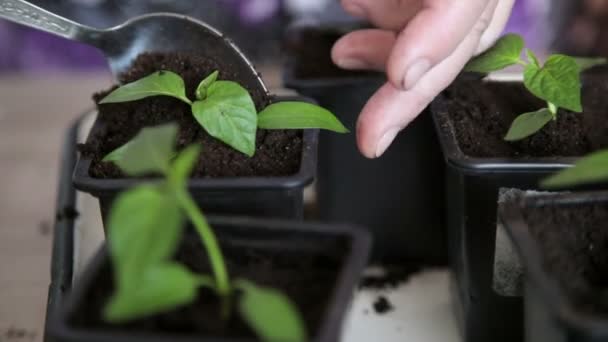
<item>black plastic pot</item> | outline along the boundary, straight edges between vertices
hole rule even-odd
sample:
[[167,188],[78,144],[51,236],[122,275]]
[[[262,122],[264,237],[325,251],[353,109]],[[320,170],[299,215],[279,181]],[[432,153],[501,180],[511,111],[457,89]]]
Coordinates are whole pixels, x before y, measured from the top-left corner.
[[[293,28],[288,38],[292,40],[288,44],[294,50],[286,65],[284,76],[285,86],[313,99],[336,114],[343,123],[351,130],[350,134],[342,135],[320,132],[318,171],[316,187],[319,219],[326,221],[355,223],[368,227],[374,235],[373,259],[389,262],[416,261],[431,264],[445,264],[447,260],[443,214],[444,202],[443,164],[431,117],[428,113],[424,113],[401,133],[382,157],[375,160],[366,159],[358,152],[356,141],[356,122],[359,114],[367,101],[386,81],[385,75],[378,73],[352,73],[308,76],[298,74],[300,70],[299,63],[310,62],[307,58],[319,58],[315,63],[332,65],[329,52],[334,41],[348,30],[344,28],[304,28]],[[320,49],[321,53],[303,56],[297,56],[298,46]],[[326,46],[317,46],[315,39],[325,42]]]
[[61,156],[61,162],[56,207],[56,216],[53,231],[53,239],[49,290],[48,291],[44,341],[52,341],[46,335],[46,326],[50,326],[50,318],[55,316],[59,311],[64,300],[72,284],[74,224],[78,214],[76,210],[76,195],[72,183],[72,175],[77,156],[76,147],[78,130],[81,118],[72,124],[67,133],[63,145]]
[[[366,264],[371,243],[370,237],[365,231],[347,226],[337,226],[248,218],[217,217],[209,219],[223,248],[255,248],[256,255],[264,256],[264,251],[295,251],[304,255],[318,256],[321,261],[328,255],[339,256],[341,260],[338,266],[316,265],[312,267],[330,267],[335,273],[335,282],[326,290],[329,295],[319,325],[309,332],[310,341],[329,342],[338,341],[342,330],[342,321],[349,306],[360,276]],[[133,341],[237,341],[232,339],[223,339],[201,336],[171,335],[152,334],[131,329],[124,331],[108,331],[104,329],[88,329],[84,327],[76,327],[71,323],[81,308],[87,305],[86,297],[92,286],[101,280],[102,270],[110,266],[106,250],[103,246],[99,253],[76,284],[66,304],[48,327],[50,336],[56,341],[74,342]],[[310,286],[310,284],[301,284],[301,286]],[[319,300],[310,297],[310,301]],[[338,250],[336,246],[344,247]]]
[[520,341],[523,337],[523,311],[521,294],[507,295],[499,294],[493,289],[494,264],[497,236],[497,203],[500,188],[537,189],[539,181],[549,175],[574,163],[575,158],[529,158],[524,160],[511,158],[474,158],[465,155],[459,148],[453,127],[448,116],[450,110],[442,94],[430,106],[446,164],[447,234],[450,267],[453,275],[452,291],[457,302],[455,306],[461,329],[466,341]]
[[[304,187],[312,182],[316,173],[318,130],[304,130],[303,135],[303,147],[300,168],[296,175],[281,177],[249,177],[227,178],[191,178],[188,185],[190,192],[198,204],[206,213],[226,215],[240,215],[256,217],[273,217],[280,218],[301,219],[303,215],[303,193]],[[149,180],[133,179],[99,179],[91,177],[88,171],[92,160],[81,156],[78,160],[74,172],[74,184],[77,189],[91,194],[99,199],[101,211],[104,218],[117,194],[128,188]],[[102,123],[97,119],[89,136],[102,129]],[[294,97],[281,97],[277,101],[295,100]]]
[[545,255],[539,246],[538,241],[530,232],[529,226],[524,217],[525,212],[536,207],[551,206],[567,212],[572,207],[582,207],[608,203],[608,192],[584,192],[573,194],[558,194],[538,196],[528,196],[501,207],[499,216],[513,242],[525,268],[525,340],[529,342],[552,342],[556,341],[567,342],[574,341],[581,342],[586,341],[591,342],[608,341],[608,320],[599,316],[580,312],[572,306],[572,301],[558,283],[555,278],[544,266]]

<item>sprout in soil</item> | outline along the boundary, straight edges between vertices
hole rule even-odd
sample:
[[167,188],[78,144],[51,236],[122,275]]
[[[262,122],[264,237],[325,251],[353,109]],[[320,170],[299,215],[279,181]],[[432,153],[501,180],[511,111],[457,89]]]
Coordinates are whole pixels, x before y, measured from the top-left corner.
[[170,96],[178,99],[190,105],[194,116],[198,123],[211,135],[250,157],[254,155],[257,128],[268,129],[297,129],[318,128],[343,133],[349,132],[332,113],[322,107],[302,102],[281,102],[269,105],[258,114],[253,101],[248,91],[236,82],[222,80],[218,80],[219,72],[215,71],[201,81],[195,92],[196,100],[192,102],[186,95],[184,80],[178,75],[169,71],[158,71],[148,76],[122,86],[113,91],[99,102],[101,104],[133,101],[152,96]]
[[605,58],[576,58],[559,54],[552,55],[542,64],[531,50],[525,49],[527,61],[521,58],[524,47],[524,40],[519,35],[509,34],[498,40],[492,48],[469,62],[465,67],[465,71],[487,73],[500,70],[518,63],[524,67],[524,85],[532,94],[546,102],[547,106],[536,111],[522,114],[515,119],[504,139],[508,141],[514,141],[523,139],[536,133],[552,120],[556,120],[559,107],[578,113],[582,112],[581,95],[581,85],[580,74],[584,70],[607,62]]
[[[304,341],[306,337],[303,321],[292,302],[282,293],[274,289],[259,286],[245,279],[230,279],[219,244],[205,217],[187,191],[187,180],[200,151],[200,146],[192,145],[177,153],[173,150],[178,129],[176,124],[168,124],[160,126],[145,128],[127,145],[114,155],[112,161],[126,173],[132,176],[139,176],[155,173],[165,176],[161,182],[141,185],[120,194],[114,203],[109,216],[108,237],[109,251],[115,277],[115,291],[103,311],[103,319],[111,323],[122,323],[168,311],[193,302],[201,286],[214,291],[222,301],[217,313],[227,320],[232,314],[231,310],[235,308],[260,339],[266,341]],[[187,219],[192,224],[205,248],[212,271],[212,276],[195,273],[172,259],[180,242]]]

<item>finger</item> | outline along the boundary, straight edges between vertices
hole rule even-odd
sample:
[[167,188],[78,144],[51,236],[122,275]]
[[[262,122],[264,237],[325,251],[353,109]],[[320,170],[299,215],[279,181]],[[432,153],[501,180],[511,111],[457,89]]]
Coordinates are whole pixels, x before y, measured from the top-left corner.
[[361,30],[350,33],[340,39],[334,46],[332,50],[332,58],[335,64],[344,69],[360,69],[384,71],[388,57],[393,47],[396,37],[395,32],[373,29],[368,30]]
[[384,0],[341,0],[342,5],[347,12],[357,17],[365,18],[377,27],[383,29],[397,31],[403,29],[409,20],[415,16],[418,11],[422,8],[422,0],[394,0],[390,1]]
[[495,43],[498,38],[504,30],[506,26],[512,11],[514,4],[515,0],[500,0],[497,5],[490,23],[488,27],[483,34],[481,38],[480,43],[475,55],[479,54],[485,51]]
[[495,6],[498,0],[483,0],[449,1],[442,0],[438,1],[427,1],[430,5],[422,10],[416,16],[399,35],[387,64],[387,71],[389,79],[395,87],[405,90],[410,89],[431,69],[453,53],[462,41],[474,30],[480,35],[486,29],[493,14],[493,9],[486,11],[489,5]]
[[406,127],[431,101],[453,81],[468,61],[479,44],[481,33],[473,30],[457,48],[452,55],[445,59],[427,73],[412,89],[405,91],[395,88],[390,82],[385,85],[368,101],[359,118],[357,128],[357,141],[359,148],[363,155],[369,158],[376,158],[382,155],[395,138],[399,131]]

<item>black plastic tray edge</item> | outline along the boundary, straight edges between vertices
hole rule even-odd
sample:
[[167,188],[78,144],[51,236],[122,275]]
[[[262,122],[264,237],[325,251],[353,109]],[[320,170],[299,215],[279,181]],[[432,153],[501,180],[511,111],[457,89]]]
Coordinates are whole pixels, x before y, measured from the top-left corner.
[[[529,158],[524,159],[520,158],[479,158],[466,156],[459,148],[454,132],[453,125],[449,119],[445,96],[441,94],[431,103],[431,110],[433,119],[444,155],[447,164],[457,169],[466,174],[472,174],[488,172],[516,172],[521,171],[528,172],[532,171],[545,172],[557,171],[573,165],[578,158],[574,157],[557,157]],[[489,82],[498,82],[496,81],[486,81]]]
[[[314,341],[333,342],[336,337],[332,332],[341,333],[341,326],[336,329],[332,324],[341,323],[345,317],[353,292],[346,291],[347,284],[352,284],[352,291],[356,289],[360,275],[367,263],[371,246],[371,236],[366,230],[350,225],[332,225],[282,220],[240,217],[213,216],[208,219],[212,225],[222,225],[242,227],[250,227],[283,233],[309,233],[323,235],[329,234],[348,237],[351,242],[351,249],[349,255],[345,257],[345,261],[339,274],[331,301],[328,305],[331,309],[322,321],[326,324],[319,328],[320,335],[315,337]],[[107,257],[104,244],[81,276],[79,284],[75,286],[73,296],[69,297],[65,305],[49,320],[51,334],[57,336],[63,341],[130,341],[141,342],[148,341],[152,342],[159,341],[193,342],[201,339],[194,337],[166,335],[139,334],[134,336],[124,332],[113,332],[85,331],[71,328],[66,325],[67,318],[74,309],[77,302],[84,295],[84,291],[92,281],[97,270]],[[207,339],[214,342],[249,342],[250,340],[223,339]]]
[[603,318],[579,312],[568,303],[567,297],[557,283],[544,269],[542,265],[542,257],[538,245],[528,232],[528,226],[524,220],[522,211],[524,207],[534,207],[551,203],[557,205],[580,204],[599,201],[608,203],[608,191],[585,191],[587,192],[530,195],[525,196],[516,203],[500,206],[498,214],[499,219],[506,229],[508,234],[513,242],[526,270],[526,276],[530,282],[540,289],[541,300],[557,315],[559,320],[568,328],[582,332],[593,332],[593,337],[608,339],[608,319]]
[[72,174],[77,157],[76,146],[78,134],[78,128],[84,116],[84,115],[73,121],[68,129],[63,144],[61,155],[61,167],[58,182],[56,209],[56,221],[54,226],[53,235],[52,251],[50,267],[50,283],[48,291],[44,339],[46,341],[52,341],[48,338],[46,333],[50,318],[56,315],[67,292],[70,291],[73,272],[73,232],[75,218],[62,214],[68,211],[75,212],[76,198],[76,194],[75,189],[71,186]]
[[[207,191],[220,190],[240,191],[239,190],[283,189],[287,190],[306,186],[312,182],[316,172],[317,152],[319,129],[308,129],[303,131],[304,146],[301,161],[300,169],[296,175],[281,177],[241,177],[225,179],[218,178],[212,179],[189,179],[188,186],[190,191],[203,190]],[[114,192],[137,183],[155,181],[155,179],[140,179],[136,180],[130,179],[95,179],[87,174],[92,159],[80,157],[77,161],[73,176],[73,180],[77,189],[95,194]],[[310,98],[287,96],[278,96],[276,102],[285,101],[300,100],[315,103]],[[97,118],[93,127],[97,127]]]

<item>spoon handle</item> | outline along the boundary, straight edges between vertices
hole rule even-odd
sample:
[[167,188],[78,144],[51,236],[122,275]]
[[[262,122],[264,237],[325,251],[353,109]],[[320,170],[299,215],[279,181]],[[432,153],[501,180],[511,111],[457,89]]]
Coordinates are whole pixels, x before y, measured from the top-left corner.
[[68,39],[82,41],[87,41],[90,36],[99,31],[93,28],[79,24],[70,20],[57,15],[50,12],[23,0],[0,0],[0,17],[16,23],[28,26],[33,28],[51,33]]

